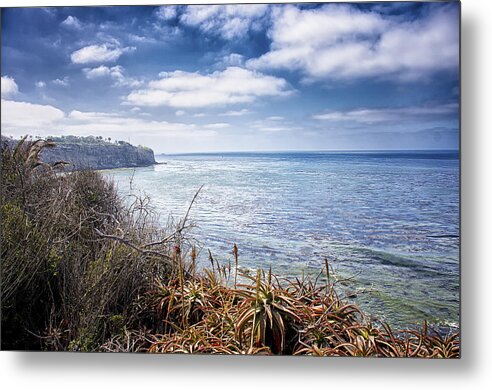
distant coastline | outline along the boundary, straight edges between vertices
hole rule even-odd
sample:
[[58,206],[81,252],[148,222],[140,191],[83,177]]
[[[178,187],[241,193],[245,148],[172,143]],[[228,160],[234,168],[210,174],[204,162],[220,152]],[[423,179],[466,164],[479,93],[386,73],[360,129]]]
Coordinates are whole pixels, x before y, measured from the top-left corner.
[[[41,156],[44,162],[51,164],[58,162],[62,162],[66,163],[66,169],[71,170],[92,169],[97,170],[121,168],[144,167],[156,164],[153,150],[144,146],[136,146],[124,141],[113,141],[99,137],[89,136],[85,137],[67,136],[60,136],[56,137],[49,137],[46,139],[53,143],[53,147],[43,149]],[[16,144],[19,140],[7,138],[2,136],[2,141]]]

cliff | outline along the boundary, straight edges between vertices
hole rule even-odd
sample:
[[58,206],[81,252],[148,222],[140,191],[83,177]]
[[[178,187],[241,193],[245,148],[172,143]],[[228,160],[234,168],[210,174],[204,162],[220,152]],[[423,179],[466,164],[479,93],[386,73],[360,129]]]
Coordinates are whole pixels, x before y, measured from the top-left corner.
[[126,143],[121,145],[103,144],[96,144],[92,145],[88,144],[63,143],[57,144],[54,148],[46,149],[42,155],[42,160],[46,162],[51,163],[58,161],[65,161],[73,164],[73,169],[84,169],[88,168],[95,169],[106,169],[128,167],[138,167],[147,166],[155,164],[154,153],[150,148],[136,147]]
[[[41,160],[48,163],[53,163],[59,161],[64,161],[71,164],[66,168],[78,170],[83,169],[106,169],[132,167],[141,167],[156,164],[153,150],[149,148],[140,146],[134,146],[126,142],[121,141],[114,143],[104,141],[100,138],[92,137],[80,137],[69,136],[65,137],[53,137],[49,139],[55,144],[55,147],[44,149],[41,154]],[[18,142],[13,139],[8,142]]]

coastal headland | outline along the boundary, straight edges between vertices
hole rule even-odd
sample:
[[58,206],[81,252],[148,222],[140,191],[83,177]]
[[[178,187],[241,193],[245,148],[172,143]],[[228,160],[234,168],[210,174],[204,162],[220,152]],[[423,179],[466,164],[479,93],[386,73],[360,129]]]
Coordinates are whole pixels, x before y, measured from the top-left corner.
[[[153,150],[144,146],[136,146],[124,141],[113,141],[94,136],[81,137],[71,136],[61,136],[59,137],[49,137],[46,139],[53,143],[53,146],[44,148],[41,153],[42,160],[48,164],[52,164],[58,162],[64,162],[67,170],[93,169],[96,170],[122,168],[143,167],[152,165],[156,163]],[[6,141],[16,145],[19,140],[5,138]]]

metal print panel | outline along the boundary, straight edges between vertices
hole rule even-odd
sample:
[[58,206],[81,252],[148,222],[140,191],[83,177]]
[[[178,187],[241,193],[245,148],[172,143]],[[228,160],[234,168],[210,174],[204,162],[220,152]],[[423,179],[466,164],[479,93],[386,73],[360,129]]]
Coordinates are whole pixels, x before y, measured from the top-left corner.
[[460,189],[459,185],[460,89],[460,2],[399,2],[2,8],[1,100],[2,160],[1,228],[1,347],[5,350],[20,350],[446,358],[460,357]]

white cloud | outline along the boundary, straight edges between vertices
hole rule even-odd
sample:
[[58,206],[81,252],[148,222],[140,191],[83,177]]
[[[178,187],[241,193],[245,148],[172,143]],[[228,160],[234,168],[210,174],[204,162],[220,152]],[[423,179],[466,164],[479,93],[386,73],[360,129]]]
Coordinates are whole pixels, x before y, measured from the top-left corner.
[[71,61],[76,64],[99,63],[116,61],[122,54],[135,50],[135,47],[122,47],[116,46],[112,44],[103,44],[101,45],[93,45],[87,46],[75,51],[71,55]]
[[85,74],[87,79],[95,79],[105,77],[110,77],[114,82],[114,86],[124,86],[136,88],[142,85],[142,82],[132,78],[125,76],[125,70],[122,66],[118,65],[112,67],[108,67],[104,65],[100,65],[99,67],[91,68],[84,68],[83,71]]
[[277,116],[271,116],[266,118],[252,122],[249,125],[250,128],[259,131],[267,133],[271,133],[284,132],[305,130],[295,125],[288,121],[285,121],[283,117]]
[[240,54],[236,53],[230,53],[222,58],[222,60],[218,63],[225,66],[242,66],[244,62],[244,56]]
[[164,23],[160,23],[159,21],[151,24],[152,31],[147,34],[156,34],[155,42],[169,42],[173,40],[178,38],[183,32],[179,26],[175,26]]
[[126,103],[139,106],[166,106],[183,108],[202,107],[242,103],[251,103],[260,97],[271,96],[286,96],[291,94],[288,84],[284,79],[237,67],[230,67],[222,71],[218,71],[205,75],[181,71],[165,72],[160,74],[160,79],[149,82],[147,88],[133,91],[126,98]]
[[175,115],[178,116],[182,116],[186,115],[186,112],[182,110],[179,110],[175,112]]
[[78,30],[82,29],[82,24],[78,18],[70,15],[62,22],[61,21],[61,25],[65,27],[72,28]]
[[210,123],[212,124],[207,124],[203,126],[204,128],[209,129],[222,129],[230,127],[230,124],[228,123]]
[[261,26],[261,20],[267,13],[269,9],[268,5],[258,4],[246,4],[241,5],[195,5],[187,7],[181,15],[180,20],[183,24],[199,28],[202,32],[219,35],[226,39],[232,39],[242,36],[252,30],[258,30]]
[[457,119],[459,111],[459,106],[455,103],[430,106],[416,106],[396,108],[386,108],[376,109],[362,108],[346,111],[332,111],[320,114],[314,115],[313,118],[318,120],[332,122],[349,122],[361,124],[375,124],[392,123],[432,121],[436,121],[446,119]]
[[[118,118],[120,116],[116,113],[94,112],[84,112],[77,110],[73,110],[68,114],[68,118],[80,121],[94,120],[95,119],[102,121],[107,121],[108,118]],[[118,123],[121,120],[117,119]],[[111,119],[109,120],[112,121]]]
[[18,86],[13,78],[6,76],[2,76],[1,79],[1,97],[4,98],[10,97],[17,94],[18,92]]
[[239,116],[243,116],[251,113],[251,111],[247,109],[243,109],[239,110],[231,110],[224,113],[219,114],[219,116],[233,116],[231,117]]
[[19,102],[6,100],[2,100],[2,109],[1,122],[2,130],[16,136],[21,136],[27,134],[33,134],[49,129],[56,131],[53,127],[57,122],[64,118],[64,112],[50,105],[42,105],[25,102]]
[[101,65],[101,66],[94,68],[84,68],[83,71],[88,79],[92,79],[99,78],[106,76],[108,76],[111,74],[111,70],[107,66]]
[[198,135],[199,136],[209,136],[216,135],[216,132],[203,126],[199,126],[195,124],[174,123],[172,122],[151,120],[129,117],[123,114],[117,113],[93,112],[82,112],[76,110],[69,113],[64,129],[67,134],[84,135],[89,135],[94,134],[107,136],[108,135],[123,138],[129,135],[136,136],[146,135],[161,136],[186,137]]
[[273,133],[278,132],[285,132],[294,130],[298,130],[298,128],[294,128],[283,126],[261,126],[263,127],[258,127],[258,128],[260,131]]
[[[111,32],[117,32],[113,30],[117,30],[122,27],[118,27],[118,24],[113,22],[107,22],[98,26],[103,30],[107,30],[105,31],[98,31],[95,36],[101,42],[102,42],[111,49],[113,48],[117,48],[121,47],[121,43],[119,39],[114,37]],[[112,30],[110,32],[108,30]]]
[[336,5],[332,4],[316,9],[307,9],[301,10],[294,6],[288,6],[275,9],[272,28],[269,34],[272,40],[270,51],[260,57],[246,62],[249,67],[257,69],[284,69],[301,71],[308,81],[323,79],[351,79],[363,77],[382,77],[408,81],[427,76],[438,70],[457,70],[459,62],[459,18],[455,7],[432,7],[423,18],[405,22],[393,19],[389,16],[360,10],[347,5]]
[[169,5],[167,6],[162,6],[157,9],[156,13],[157,17],[164,20],[168,20],[176,18],[177,14],[177,6]]
[[216,129],[220,126],[202,126],[195,124],[174,123],[170,122],[131,117],[123,113],[105,112],[86,112],[74,110],[67,115],[61,110],[53,106],[11,101],[2,99],[2,107],[1,124],[3,133],[11,135],[17,138],[27,134],[43,136],[56,135],[75,135],[79,136],[96,135],[121,139],[145,136],[150,142],[156,138],[171,139],[177,140],[192,137],[199,139],[210,137],[217,135]]
[[154,38],[150,36],[144,36],[133,34],[129,34],[128,37],[131,41],[139,43],[157,43],[158,41]]
[[169,151],[186,151],[190,149],[190,145],[214,145],[218,136],[217,130],[205,128],[196,124],[189,124],[156,120],[145,117],[131,117],[123,113],[85,112],[70,112],[64,124],[63,129],[64,134],[72,134],[81,136],[98,135],[114,139],[127,141],[134,144],[142,144],[153,148],[155,152],[160,152],[159,148],[164,148]]
[[68,76],[66,76],[62,79],[59,79],[59,78],[52,80],[52,83],[58,86],[67,87],[69,86],[69,80]]
[[46,83],[42,81],[39,81],[35,83],[36,87],[38,88],[42,88],[46,87]]

